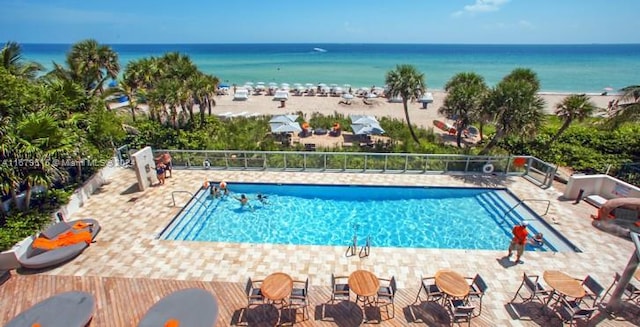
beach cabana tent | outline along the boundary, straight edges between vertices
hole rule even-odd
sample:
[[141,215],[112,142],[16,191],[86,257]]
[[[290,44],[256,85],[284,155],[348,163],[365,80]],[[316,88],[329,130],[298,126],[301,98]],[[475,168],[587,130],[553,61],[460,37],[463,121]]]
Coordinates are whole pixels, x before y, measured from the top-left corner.
[[350,116],[352,124],[378,124],[379,126],[379,123],[376,118],[376,117],[369,115],[352,115]]
[[270,124],[273,123],[283,123],[296,122],[299,116],[297,115],[275,115],[277,116],[273,116],[269,122]]
[[384,133],[384,131],[380,126],[379,124],[351,124],[351,127],[355,135],[379,135]]
[[294,122],[283,122],[270,123],[271,132],[275,134],[278,133],[282,133],[299,132],[303,131],[299,123],[294,121]]

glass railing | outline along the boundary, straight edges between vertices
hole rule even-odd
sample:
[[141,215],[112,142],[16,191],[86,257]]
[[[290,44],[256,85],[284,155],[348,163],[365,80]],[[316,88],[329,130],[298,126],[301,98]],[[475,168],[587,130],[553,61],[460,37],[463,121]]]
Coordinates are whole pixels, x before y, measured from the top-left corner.
[[203,169],[214,170],[281,171],[338,172],[410,173],[415,174],[433,173],[442,174],[495,174],[515,176],[523,176],[542,187],[550,187],[557,167],[531,156],[482,156],[426,154],[384,153],[273,151],[208,150],[165,150],[159,149],[154,151],[154,156],[167,152],[171,153],[173,166],[179,169]]

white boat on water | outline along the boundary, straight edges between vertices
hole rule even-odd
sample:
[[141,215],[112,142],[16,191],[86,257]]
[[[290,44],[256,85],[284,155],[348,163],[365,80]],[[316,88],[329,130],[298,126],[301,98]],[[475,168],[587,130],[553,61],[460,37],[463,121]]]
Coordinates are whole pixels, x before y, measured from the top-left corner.
[[327,50],[322,48],[316,47],[312,49],[316,52],[327,52]]

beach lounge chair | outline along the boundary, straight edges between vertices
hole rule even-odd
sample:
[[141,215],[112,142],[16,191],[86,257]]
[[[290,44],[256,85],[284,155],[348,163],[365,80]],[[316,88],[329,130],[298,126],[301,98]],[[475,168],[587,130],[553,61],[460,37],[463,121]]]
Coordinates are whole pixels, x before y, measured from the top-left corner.
[[[71,244],[57,247],[47,250],[38,247],[34,247],[35,237],[33,237],[31,242],[29,242],[26,250],[18,257],[18,261],[22,267],[32,269],[40,269],[54,266],[72,259],[79,255],[85,249],[90,245],[86,241],[81,241]],[[52,225],[40,233],[38,238],[55,241],[66,235],[70,232],[76,234],[83,232],[90,232],[91,241],[95,239],[101,228],[98,222],[93,219],[83,219],[64,223],[64,221]]]
[[48,298],[34,305],[14,318],[5,325],[7,327],[41,326],[52,327],[84,327],[91,321],[95,307],[95,300],[92,294],[84,292],[77,292],[64,292]]
[[234,94],[233,102],[234,101],[243,101],[248,100],[250,92],[246,89],[237,89]]
[[217,301],[211,293],[203,289],[195,288],[189,288],[174,292],[162,298],[151,307],[137,325],[139,327],[178,326],[201,327],[210,327],[216,324],[219,309]]

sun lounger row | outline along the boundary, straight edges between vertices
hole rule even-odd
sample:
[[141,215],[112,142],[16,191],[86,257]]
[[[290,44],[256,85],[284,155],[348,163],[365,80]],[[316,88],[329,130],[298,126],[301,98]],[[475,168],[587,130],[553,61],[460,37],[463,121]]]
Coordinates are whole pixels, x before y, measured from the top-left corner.
[[241,112],[237,113],[231,112],[222,112],[224,113],[220,113],[216,114],[217,117],[221,119],[226,119],[242,117],[249,118],[261,116],[263,114],[257,113]]
[[[156,327],[160,326],[173,327],[183,326],[194,327],[209,327],[215,325],[219,311],[217,299],[208,291],[197,288],[189,288],[174,292],[164,297],[149,308],[137,325],[139,327]],[[24,311],[7,323],[5,327],[33,326],[62,327],[86,326],[91,321],[96,305],[94,296],[86,292],[73,291],[61,293],[43,300]]]

